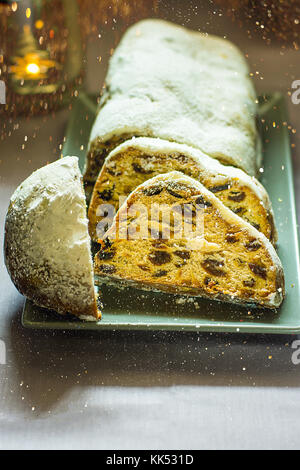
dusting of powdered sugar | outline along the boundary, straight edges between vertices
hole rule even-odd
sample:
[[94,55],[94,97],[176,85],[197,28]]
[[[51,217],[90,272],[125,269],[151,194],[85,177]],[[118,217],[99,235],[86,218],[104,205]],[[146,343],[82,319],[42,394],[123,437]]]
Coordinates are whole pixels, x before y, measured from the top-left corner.
[[214,36],[192,31],[174,24],[159,20],[145,20],[129,28],[112,56],[106,81],[106,98],[102,103],[91,132],[90,143],[93,148],[97,148],[97,142],[105,143],[116,137],[144,136],[155,137],[192,146],[201,150],[206,154],[221,161],[243,169],[250,175],[255,175],[261,161],[255,119],[257,111],[256,95],[244,57],[236,47],[228,41]]
[[70,312],[86,317],[96,316],[92,258],[90,250],[90,239],[88,233],[88,223],[86,215],[86,206],[77,157],[65,157],[36,171],[20,185],[12,196],[6,219],[5,253],[7,267],[16,286],[23,294],[30,298],[38,305],[53,309],[63,314]]

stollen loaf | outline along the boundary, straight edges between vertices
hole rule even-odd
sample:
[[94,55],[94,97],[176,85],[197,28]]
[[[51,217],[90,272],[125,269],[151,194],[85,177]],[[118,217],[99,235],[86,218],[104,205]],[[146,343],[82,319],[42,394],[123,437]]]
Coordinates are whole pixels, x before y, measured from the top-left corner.
[[261,160],[260,143],[256,127],[257,100],[246,62],[237,47],[227,40],[214,36],[192,31],[177,25],[160,20],[151,19],[140,22],[129,28],[111,58],[104,91],[97,116],[91,132],[84,178],[86,186],[93,186],[107,154],[120,143],[134,136],[155,137],[192,146],[225,164],[240,168],[250,175],[255,175]]

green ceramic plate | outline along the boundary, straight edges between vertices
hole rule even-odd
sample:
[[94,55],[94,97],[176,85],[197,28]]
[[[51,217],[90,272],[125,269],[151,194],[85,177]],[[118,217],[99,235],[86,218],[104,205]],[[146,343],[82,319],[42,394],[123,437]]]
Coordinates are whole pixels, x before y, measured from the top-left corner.
[[[287,296],[281,308],[276,312],[265,310],[252,310],[227,304],[199,299],[183,304],[179,297],[164,294],[146,293],[132,289],[120,291],[105,287],[101,291],[104,307],[102,320],[97,323],[87,323],[71,318],[61,317],[54,313],[37,307],[30,302],[26,301],[23,314],[23,326],[31,328],[53,329],[108,330],[130,329],[149,330],[176,330],[230,332],[241,332],[295,334],[300,332],[299,255],[292,169],[288,131],[286,125],[287,118],[283,98],[276,94],[266,98],[261,106],[261,114],[264,119],[262,131],[264,146],[264,171],[262,175],[262,181],[268,191],[273,204],[279,235],[279,244],[278,251],[285,270]],[[83,168],[89,135],[96,111],[95,100],[82,94],[74,104],[73,110],[67,132],[67,138],[63,151],[64,155],[79,155],[81,169]]]

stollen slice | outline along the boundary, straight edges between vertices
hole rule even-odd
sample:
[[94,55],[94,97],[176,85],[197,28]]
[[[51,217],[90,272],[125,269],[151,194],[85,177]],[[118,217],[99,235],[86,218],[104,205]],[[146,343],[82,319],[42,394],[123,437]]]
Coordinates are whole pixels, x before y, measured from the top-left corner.
[[271,308],[279,307],[284,297],[284,277],[282,265],[273,246],[264,235],[229,209],[210,191],[199,182],[179,172],[174,171],[148,180],[133,191],[118,212],[112,225],[101,242],[101,248],[95,258],[95,270],[96,284],[109,283],[120,287],[127,285],[142,289],[204,297],[240,304]]
[[95,242],[98,238],[97,227],[109,209],[111,223],[115,212],[113,211],[118,209],[120,201],[124,200],[138,185],[155,176],[175,170],[179,171],[198,180],[212,192],[229,208],[260,231],[274,244],[277,239],[277,232],[275,227],[273,210],[267,192],[255,177],[251,177],[241,170],[230,166],[223,165],[216,160],[189,146],[152,138],[134,138],[125,142],[112,151],[106,159],[95,184],[88,212],[90,235]]

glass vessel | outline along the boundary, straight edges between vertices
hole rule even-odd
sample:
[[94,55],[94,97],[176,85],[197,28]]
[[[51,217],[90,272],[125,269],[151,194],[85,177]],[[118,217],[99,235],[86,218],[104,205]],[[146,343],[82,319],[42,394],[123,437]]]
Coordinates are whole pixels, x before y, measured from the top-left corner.
[[76,1],[62,0],[20,0],[18,1],[0,2],[0,79],[5,82],[6,92],[6,105],[1,107],[0,112],[10,115],[15,115],[23,113],[36,114],[51,111],[68,102],[73,95],[77,93],[82,81],[82,49],[80,29],[78,18],[78,5]]

